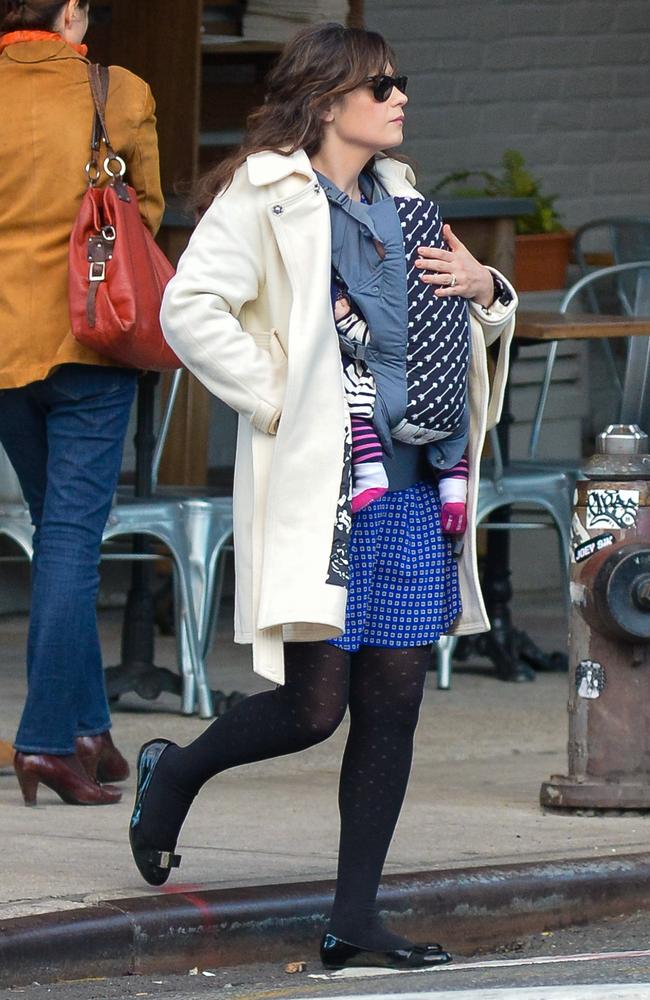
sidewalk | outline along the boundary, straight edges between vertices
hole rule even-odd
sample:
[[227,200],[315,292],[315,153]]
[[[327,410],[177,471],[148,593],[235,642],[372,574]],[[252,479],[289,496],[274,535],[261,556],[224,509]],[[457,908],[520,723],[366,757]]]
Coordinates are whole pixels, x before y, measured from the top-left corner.
[[[429,676],[417,741],[413,779],[386,869],[387,874],[642,852],[647,849],[648,822],[638,815],[599,817],[542,814],[537,802],[541,780],[566,769],[566,675],[539,674],[535,683],[515,685],[496,681],[486,664],[476,663],[456,670],[451,692],[437,691],[434,672]],[[204,790],[184,829],[179,847],[184,859],[181,870],[172,874],[169,889],[200,883],[205,890],[326,879],[335,875],[338,820],[336,801],[337,773],[346,732],[345,723],[329,742],[302,754],[243,768],[218,777]],[[0,919],[74,909],[111,899],[158,894],[141,880],[131,861],[126,836],[134,788],[133,779],[126,783],[121,805],[88,809],[63,805],[47,788],[39,787],[39,808],[24,808],[13,772],[0,771],[3,873],[0,883]],[[193,738],[206,723],[176,714],[178,700],[167,695],[152,704],[132,695],[121,700],[114,712],[114,739],[132,763],[141,742],[159,734],[183,743]],[[13,738],[23,698],[23,651],[26,617],[0,618],[3,657],[0,666],[0,737]],[[265,686],[250,671],[247,648],[230,643],[229,608],[209,662],[213,687],[251,692]],[[514,607],[517,619],[546,648],[563,648],[566,630],[558,595],[545,594]],[[107,664],[116,661],[119,648],[120,613],[110,610],[100,615]],[[175,666],[174,640],[156,639],[158,665]]]

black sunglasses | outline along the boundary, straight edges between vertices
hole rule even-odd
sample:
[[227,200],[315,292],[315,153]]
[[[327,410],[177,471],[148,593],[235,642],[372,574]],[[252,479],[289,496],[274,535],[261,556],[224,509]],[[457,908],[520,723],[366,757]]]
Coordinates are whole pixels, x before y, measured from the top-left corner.
[[386,102],[390,96],[394,87],[403,93],[407,92],[408,76],[392,76],[383,74],[369,77],[367,82],[371,85],[374,98],[379,102]]

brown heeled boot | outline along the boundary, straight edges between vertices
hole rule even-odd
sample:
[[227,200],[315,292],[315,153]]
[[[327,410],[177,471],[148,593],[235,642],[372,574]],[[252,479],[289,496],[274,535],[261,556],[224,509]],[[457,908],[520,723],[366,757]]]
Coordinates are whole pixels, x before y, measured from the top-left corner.
[[76,753],[91,780],[101,783],[124,781],[128,778],[130,773],[129,764],[113,743],[110,730],[94,736],[76,737]]
[[65,755],[33,754],[17,752],[14,759],[14,767],[21,789],[26,806],[35,806],[37,802],[37,791],[39,783],[44,784],[59,795],[65,804],[80,805],[105,805],[119,802],[122,796],[121,790],[107,784],[102,786],[91,780],[76,754]]

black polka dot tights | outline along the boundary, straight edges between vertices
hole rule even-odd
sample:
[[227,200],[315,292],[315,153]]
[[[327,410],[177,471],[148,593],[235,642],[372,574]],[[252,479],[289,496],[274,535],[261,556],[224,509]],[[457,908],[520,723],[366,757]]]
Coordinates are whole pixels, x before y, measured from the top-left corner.
[[230,768],[303,750],[328,738],[338,728],[349,706],[350,728],[343,758],[339,785],[340,835],[337,887],[329,931],[361,947],[384,949],[401,946],[403,940],[382,927],[376,916],[376,896],[382,869],[403,801],[411,768],[413,741],[430,653],[429,646],[398,649],[363,647],[352,656],[326,643],[292,643],[285,645],[286,683],[274,690],[250,696],[214,722],[188,747],[168,747],[156,768],[142,817],[141,832],[153,848],[173,850],[182,824],[196,794],[208,779]]

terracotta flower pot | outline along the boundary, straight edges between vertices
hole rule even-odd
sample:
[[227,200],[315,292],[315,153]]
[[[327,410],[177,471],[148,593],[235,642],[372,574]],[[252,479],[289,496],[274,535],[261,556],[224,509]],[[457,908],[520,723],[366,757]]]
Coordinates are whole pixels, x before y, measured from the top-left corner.
[[518,291],[536,291],[565,288],[566,272],[574,233],[567,231],[558,232],[516,236],[515,245],[515,286]]

